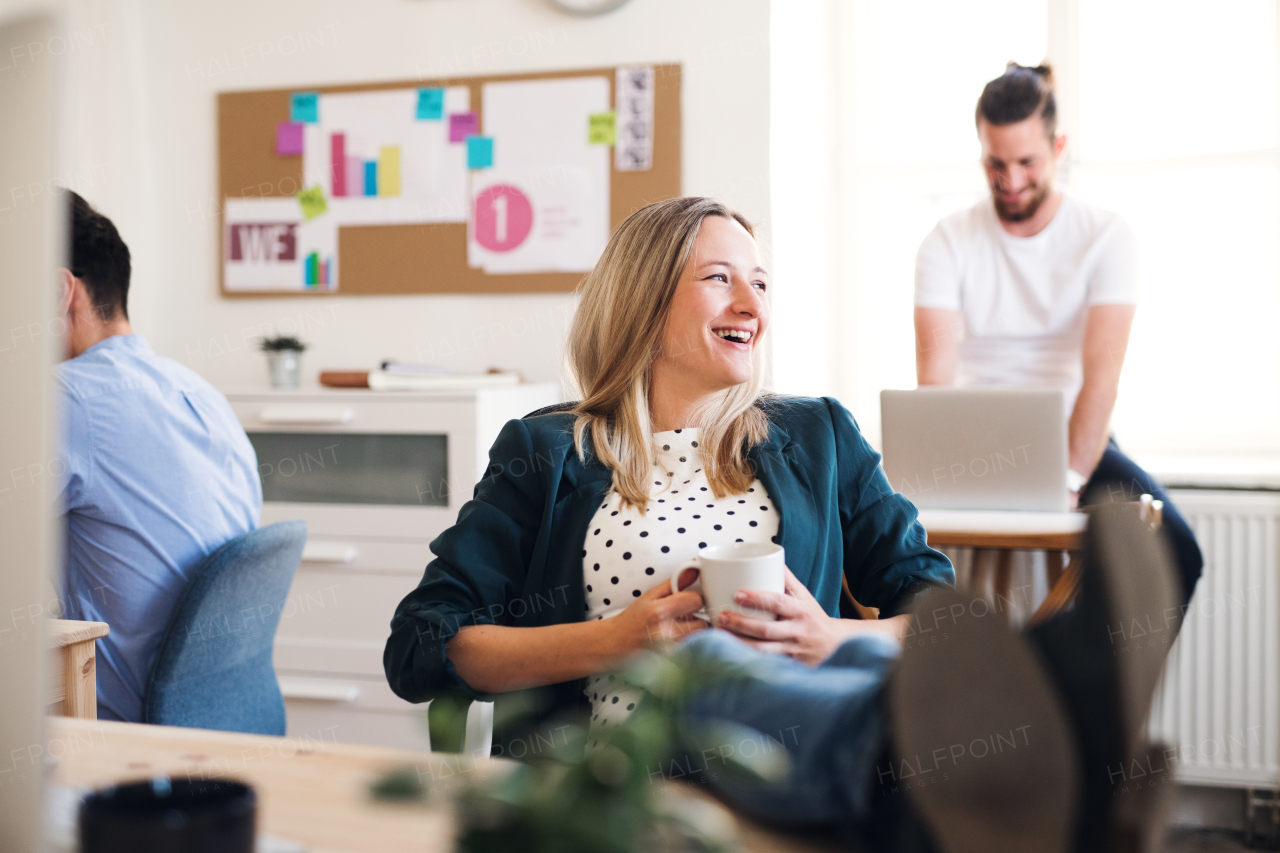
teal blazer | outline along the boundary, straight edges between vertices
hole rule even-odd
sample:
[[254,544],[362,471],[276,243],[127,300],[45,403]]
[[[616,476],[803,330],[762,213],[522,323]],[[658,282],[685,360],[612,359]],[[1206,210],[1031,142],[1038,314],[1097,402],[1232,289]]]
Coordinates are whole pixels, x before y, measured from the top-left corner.
[[[586,611],[582,555],[589,524],[611,486],[611,472],[590,454],[584,463],[573,449],[573,420],[567,405],[545,409],[505,425],[490,452],[490,467],[453,524],[429,545],[436,558],[426,568],[422,581],[397,607],[384,653],[384,672],[393,691],[410,702],[422,702],[450,692],[488,700],[468,687],[445,656],[446,644],[463,626],[489,624],[529,627],[583,621]],[[858,601],[893,616],[909,608],[916,594],[934,584],[954,584],[954,572],[946,556],[928,547],[914,505],[892,489],[879,464],[880,457],[863,438],[850,412],[834,399],[770,396],[759,401],[771,424],[767,440],[751,450],[748,457],[780,516],[777,540],[785,549],[787,565],[831,616],[842,615],[842,573]],[[539,718],[588,707],[580,680],[541,690],[534,704],[542,709]]]

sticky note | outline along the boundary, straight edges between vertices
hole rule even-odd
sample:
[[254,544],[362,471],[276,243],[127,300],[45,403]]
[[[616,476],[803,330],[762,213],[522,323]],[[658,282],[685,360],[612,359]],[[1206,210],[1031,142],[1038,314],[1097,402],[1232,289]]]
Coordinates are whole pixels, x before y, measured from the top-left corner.
[[589,114],[588,129],[588,144],[595,145],[614,145],[616,141],[616,115],[614,111]]
[[376,196],[378,193],[378,186],[377,161],[366,161],[364,164],[364,196]]
[[298,193],[297,197],[300,203],[304,219],[310,220],[326,212],[327,205],[322,188],[317,184]]
[[399,196],[401,191],[400,184],[400,146],[385,146],[380,149],[377,172],[377,188],[379,196]]
[[291,94],[290,114],[292,122],[314,123],[318,121],[318,106],[319,92],[296,92]]
[[296,122],[277,122],[276,155],[290,156],[303,154],[303,124]]
[[443,88],[419,88],[416,112],[416,120],[442,120],[444,115],[444,99],[445,93]]
[[449,114],[449,142],[454,143],[462,142],[469,136],[478,133],[478,116],[476,112],[470,112]]
[[492,167],[493,163],[493,137],[475,135],[466,138],[467,152],[467,169],[480,169]]

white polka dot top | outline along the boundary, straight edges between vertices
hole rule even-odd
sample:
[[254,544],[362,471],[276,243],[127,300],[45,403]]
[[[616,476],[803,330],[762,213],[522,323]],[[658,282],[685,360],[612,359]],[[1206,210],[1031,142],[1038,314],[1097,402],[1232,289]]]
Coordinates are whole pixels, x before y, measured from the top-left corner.
[[[777,535],[779,517],[761,482],[755,479],[746,493],[714,499],[701,463],[697,429],[690,428],[653,434],[660,451],[650,484],[650,504],[643,515],[635,506],[622,507],[621,496],[611,488],[588,528],[583,551],[587,619],[611,618],[621,612],[645,591],[660,582],[668,582],[673,572],[688,565],[701,547],[738,541],[768,543]],[[588,678],[586,692],[593,704],[590,741],[598,728],[625,720],[639,700],[639,691],[618,688],[613,676],[603,675]]]

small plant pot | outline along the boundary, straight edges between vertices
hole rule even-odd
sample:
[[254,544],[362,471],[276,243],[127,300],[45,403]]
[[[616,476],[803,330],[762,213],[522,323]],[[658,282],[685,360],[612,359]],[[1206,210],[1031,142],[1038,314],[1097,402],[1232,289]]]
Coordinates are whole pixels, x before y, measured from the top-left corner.
[[300,386],[301,372],[301,352],[294,350],[281,350],[266,352],[271,386],[276,389],[296,389]]

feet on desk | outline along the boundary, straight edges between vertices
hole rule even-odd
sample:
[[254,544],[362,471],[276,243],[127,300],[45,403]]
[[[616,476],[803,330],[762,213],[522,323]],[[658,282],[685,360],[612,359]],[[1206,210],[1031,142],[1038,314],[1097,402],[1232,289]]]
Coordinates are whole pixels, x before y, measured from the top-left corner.
[[[906,640],[900,666],[889,683],[893,772],[878,781],[908,790],[911,805],[927,827],[934,846],[943,853],[1154,850],[1159,841],[1172,786],[1162,751],[1143,742],[1139,735],[1180,616],[1173,565],[1162,541],[1125,505],[1096,509],[1088,526],[1081,593],[1072,609],[1021,635],[1011,633],[985,601],[943,589],[919,603],[913,616],[916,630]],[[1140,785],[1131,778],[1136,766],[1147,774]]]

